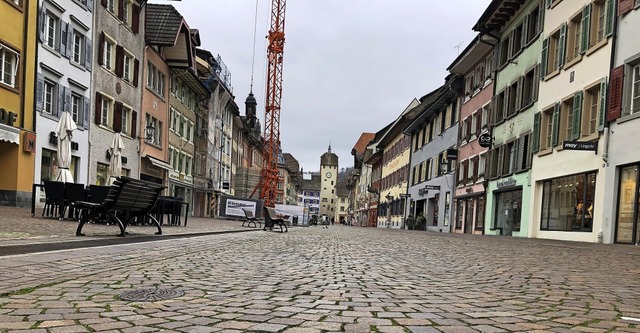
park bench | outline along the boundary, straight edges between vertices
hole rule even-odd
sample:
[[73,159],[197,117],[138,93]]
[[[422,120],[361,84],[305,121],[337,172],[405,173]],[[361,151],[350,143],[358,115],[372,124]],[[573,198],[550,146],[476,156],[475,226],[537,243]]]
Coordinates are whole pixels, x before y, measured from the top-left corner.
[[82,229],[85,224],[101,214],[105,214],[108,220],[118,225],[120,232],[119,236],[125,237],[126,229],[130,222],[137,218],[142,220],[146,219],[156,225],[158,230],[157,235],[162,235],[161,225],[152,213],[157,200],[161,192],[165,187],[161,185],[154,183],[123,176],[116,179],[109,189],[109,191],[105,199],[100,203],[81,201],[76,201],[71,204],[74,208],[83,210],[87,212],[80,221],[76,231],[76,236],[83,236]]
[[245,221],[243,221],[242,226],[245,227],[254,227],[252,228],[260,227],[262,226],[262,222],[255,217],[252,210],[247,209],[245,208],[241,208],[244,212],[245,216]]
[[287,221],[285,220],[290,217],[286,215],[281,215],[276,212],[275,208],[267,207],[263,207],[265,221],[265,225],[263,229],[265,232],[268,227],[271,231],[276,225],[280,227],[280,232],[288,232]]

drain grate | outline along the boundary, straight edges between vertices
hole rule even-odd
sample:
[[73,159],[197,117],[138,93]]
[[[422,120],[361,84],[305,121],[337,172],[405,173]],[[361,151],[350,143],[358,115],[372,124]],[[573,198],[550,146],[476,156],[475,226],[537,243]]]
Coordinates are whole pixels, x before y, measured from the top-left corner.
[[125,291],[118,296],[123,300],[130,301],[156,301],[165,300],[182,296],[184,295],[184,292],[180,290],[163,288],[146,288],[140,289]]

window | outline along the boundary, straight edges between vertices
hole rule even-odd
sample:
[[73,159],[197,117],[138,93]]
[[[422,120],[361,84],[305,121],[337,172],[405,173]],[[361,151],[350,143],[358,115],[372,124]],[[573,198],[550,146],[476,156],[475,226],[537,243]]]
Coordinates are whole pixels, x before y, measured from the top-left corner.
[[537,94],[539,81],[538,76],[538,69],[539,68],[535,67],[528,71],[525,75],[522,81],[523,86],[522,89],[522,100],[521,107],[526,107],[532,104],[537,98]]
[[120,7],[122,11],[123,12],[119,13],[119,17],[126,26],[128,26],[131,21],[131,6],[132,6],[130,2],[125,0],[119,0],[122,1],[122,6]]
[[113,14],[116,14],[116,8],[115,4],[116,0],[106,0],[107,2],[107,10]]
[[157,68],[150,62],[148,62],[147,67],[147,88],[153,91],[157,95],[164,98],[165,94],[165,75]]
[[111,71],[114,71],[115,67],[115,46],[116,46],[115,42],[109,39],[105,38],[104,45],[104,54],[103,63],[105,68]]
[[508,118],[516,114],[519,108],[519,102],[518,104],[519,96],[519,80],[517,80],[509,87],[508,92],[508,98],[506,112],[506,117]]
[[596,172],[592,173],[580,174],[548,180],[543,182],[543,195],[541,213],[540,230],[576,231],[577,232],[592,232],[593,207],[595,194],[595,190]]
[[504,147],[504,156],[502,162],[502,175],[508,175],[512,174],[515,170],[515,166],[516,164],[514,159],[518,156],[516,151],[517,147],[514,140],[502,146]]
[[74,30],[73,33],[73,48],[72,59],[75,63],[80,64],[84,58],[83,55],[83,50],[85,42],[84,41],[84,36],[79,33],[78,31]]
[[[154,132],[153,137],[149,138],[148,137],[146,141],[149,143],[158,146],[162,147],[162,135],[163,137],[162,129],[163,123],[159,120],[151,115],[152,114],[147,113],[145,118],[146,122],[146,126],[150,125],[155,128]],[[180,160],[180,163],[182,163],[182,160]]]
[[554,125],[553,118],[555,108],[552,107],[542,111],[541,127],[540,138],[540,149],[543,150],[552,148],[553,144],[552,143]]
[[101,116],[100,125],[107,126],[105,127],[109,127],[111,126],[110,121],[110,115],[113,111],[113,100],[103,95],[101,98]]
[[542,27],[541,20],[540,11],[539,7],[535,7],[531,12],[528,17],[527,39],[526,40],[528,44],[530,42],[538,36],[540,32]]
[[561,119],[559,125],[560,126],[559,133],[559,141],[571,140],[573,129],[573,118],[574,100],[572,96],[562,102],[560,113],[561,111],[560,117]]
[[44,44],[53,49],[58,47],[59,34],[60,28],[60,20],[49,11],[47,11],[45,15],[44,22]]
[[636,112],[640,111],[640,65],[636,65],[632,67],[631,82],[631,103],[630,114],[636,113]]
[[595,0],[591,5],[591,20],[590,24],[591,28],[589,42],[589,47],[593,46],[604,40],[606,37],[606,11],[605,0]]
[[488,126],[491,104],[490,103],[482,107],[482,127],[484,127]]
[[493,113],[493,124],[497,124],[503,121],[505,117],[505,113],[504,113],[506,106],[506,89],[497,94],[495,97],[495,103],[493,103],[494,108]]
[[131,135],[130,128],[130,120],[132,109],[126,106],[123,106],[122,111],[122,115],[121,132],[124,134]]
[[96,185],[103,185],[101,186],[107,185],[107,179],[109,178],[108,173],[108,165],[106,164],[101,163],[97,163],[96,176]]
[[81,124],[83,120],[82,115],[83,115],[82,111],[83,107],[83,96],[80,95],[75,93],[72,93],[71,98],[71,112],[72,118],[76,124]]
[[43,96],[44,100],[43,107],[43,111],[48,114],[52,115],[57,114],[56,102],[57,98],[57,83],[48,80],[44,80],[44,92]]
[[482,154],[480,154],[478,158],[478,178],[480,178],[484,177],[485,173],[486,163],[486,153]]
[[567,41],[567,55],[566,59],[568,63],[569,62],[579,57],[581,53],[582,27],[582,12],[580,12],[571,19],[568,26]]
[[547,73],[552,73],[560,68],[560,61],[559,63],[561,50],[560,39],[560,28],[553,33],[553,34],[549,36],[548,41],[548,46]]
[[0,44],[0,82],[17,89],[17,78],[19,59],[19,54],[10,49],[4,45]]
[[501,42],[500,46],[499,63],[499,67],[505,64],[506,64],[509,59],[509,53],[510,47],[509,49],[510,41],[510,36],[506,36],[504,40]]
[[132,71],[132,69],[134,58],[133,56],[127,53],[125,53],[123,61],[123,79],[126,81],[131,82],[133,78]]
[[510,56],[512,57],[521,51],[522,47],[523,47],[522,43],[523,33],[523,23],[520,23],[512,32],[512,41],[513,39],[512,46],[511,54]]

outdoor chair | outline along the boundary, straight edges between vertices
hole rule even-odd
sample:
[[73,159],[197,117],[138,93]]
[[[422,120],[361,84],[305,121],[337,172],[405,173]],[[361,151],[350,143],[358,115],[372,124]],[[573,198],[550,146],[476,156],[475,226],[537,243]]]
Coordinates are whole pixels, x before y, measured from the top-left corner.
[[70,206],[70,203],[77,201],[82,201],[86,199],[85,196],[84,184],[78,183],[65,183],[64,190],[64,209],[62,216],[66,215],[66,210],[69,209],[68,216],[70,219],[79,220],[81,216],[81,210]]
[[65,204],[64,191],[65,183],[56,181],[44,181],[45,197],[45,203],[43,211],[42,216],[53,217],[51,216],[57,217],[62,220],[63,217]]

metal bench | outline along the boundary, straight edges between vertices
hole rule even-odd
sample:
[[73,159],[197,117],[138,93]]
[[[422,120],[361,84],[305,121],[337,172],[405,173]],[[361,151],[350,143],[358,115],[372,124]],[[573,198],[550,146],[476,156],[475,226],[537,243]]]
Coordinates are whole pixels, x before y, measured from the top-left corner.
[[116,223],[120,229],[120,236],[124,237],[126,233],[126,229],[130,222],[137,218],[145,218],[155,224],[158,230],[157,235],[162,235],[162,230],[160,224],[155,217],[151,214],[153,210],[160,193],[165,187],[161,185],[154,183],[123,176],[116,179],[109,189],[106,199],[99,203],[80,201],[76,201],[71,204],[73,208],[86,210],[88,213],[84,215],[80,221],[76,232],[76,236],[83,236],[82,229],[85,224],[101,214],[107,215],[107,220]]
[[252,210],[247,209],[245,208],[241,208],[244,212],[245,216],[245,221],[243,221],[242,226],[245,227],[251,227],[255,228],[258,227],[262,227],[262,222],[255,217]]
[[272,231],[275,225],[280,227],[280,232],[288,232],[287,221],[285,220],[289,218],[289,215],[281,215],[276,212],[275,208],[267,207],[263,207],[265,221],[265,225],[263,229],[265,232],[268,227]]

